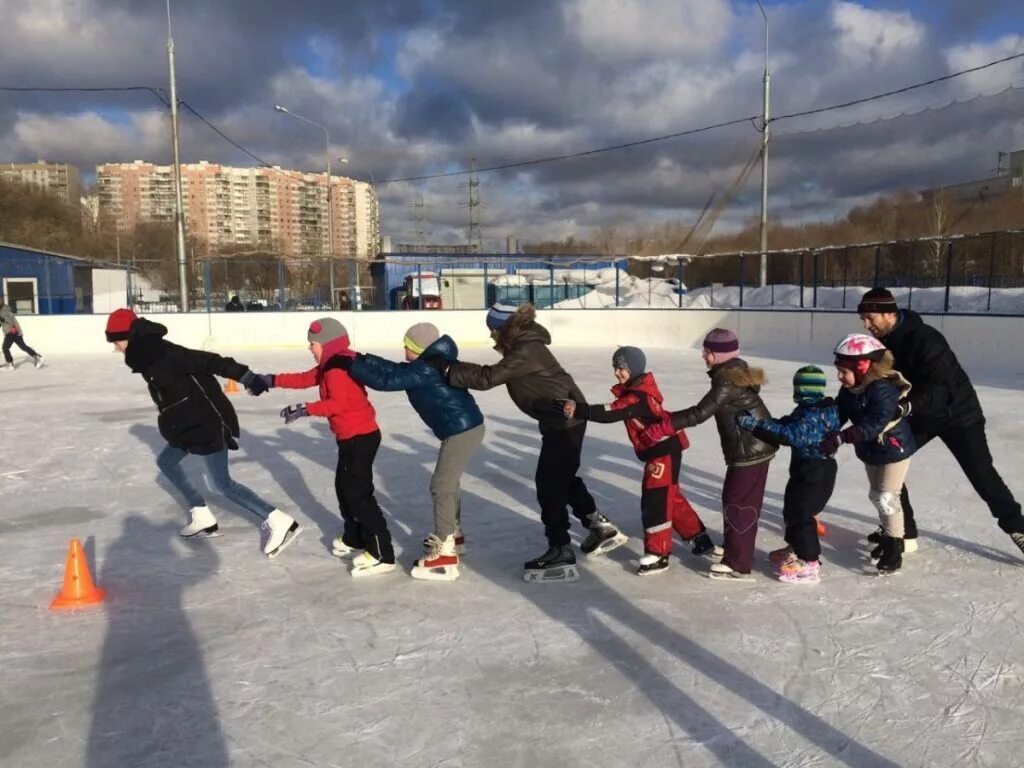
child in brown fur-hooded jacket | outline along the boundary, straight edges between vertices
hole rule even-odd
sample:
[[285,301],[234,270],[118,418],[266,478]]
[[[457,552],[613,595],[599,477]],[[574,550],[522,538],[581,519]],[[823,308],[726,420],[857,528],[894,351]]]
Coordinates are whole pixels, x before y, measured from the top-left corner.
[[758,393],[766,378],[762,369],[749,367],[739,356],[739,340],[734,332],[724,329],[714,329],[704,338],[702,355],[711,381],[711,388],[695,406],[666,414],[662,421],[649,427],[644,434],[653,442],[682,428],[690,428],[715,417],[727,469],[722,490],[724,521],[724,555],[721,562],[711,566],[709,578],[725,580],[750,580],[756,537],[770,461],[778,449],[739,427],[736,422],[737,415],[748,411],[758,420],[771,417]]
[[574,418],[567,419],[550,404],[556,399],[586,401],[574,380],[560,365],[550,350],[551,336],[535,319],[535,308],[530,304],[514,307],[495,304],[488,312],[486,322],[502,360],[493,365],[480,365],[457,361],[449,363],[441,358],[425,361],[447,374],[450,385],[473,390],[487,390],[504,384],[512,400],[521,411],[538,423],[542,441],[535,477],[537,497],[549,547],[543,555],[526,563],[524,576],[527,581],[574,581],[579,577],[570,540],[568,506],[589,532],[581,547],[589,555],[603,554],[624,543],[626,539],[612,523],[597,510],[595,501],[578,474],[587,421]]

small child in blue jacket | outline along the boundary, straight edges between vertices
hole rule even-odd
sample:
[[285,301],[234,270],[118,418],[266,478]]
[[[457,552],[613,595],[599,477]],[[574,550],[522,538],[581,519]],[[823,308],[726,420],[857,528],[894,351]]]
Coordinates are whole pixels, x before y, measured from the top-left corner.
[[826,506],[834,490],[837,468],[835,459],[824,455],[819,447],[828,434],[838,431],[840,424],[837,403],[825,395],[827,380],[823,370],[815,366],[805,366],[796,371],[793,379],[795,411],[779,419],[758,419],[747,413],[738,415],[736,420],[739,427],[752,432],[760,439],[768,443],[786,445],[792,448],[788,480],[784,495],[783,514],[787,547],[770,553],[769,560],[778,567],[780,580],[787,583],[816,584],[820,581],[820,547],[816,517]]
[[407,363],[396,363],[374,355],[358,354],[348,370],[352,378],[369,388],[382,391],[405,391],[413,408],[441,442],[437,460],[430,486],[434,510],[434,532],[424,540],[425,556],[416,562],[411,572],[412,578],[441,581],[453,581],[459,577],[459,557],[462,547],[460,485],[462,474],[485,437],[484,418],[472,395],[465,389],[450,386],[441,370],[441,361],[449,363],[457,359],[459,349],[448,335],[442,336],[432,323],[417,323],[408,329],[403,339]]

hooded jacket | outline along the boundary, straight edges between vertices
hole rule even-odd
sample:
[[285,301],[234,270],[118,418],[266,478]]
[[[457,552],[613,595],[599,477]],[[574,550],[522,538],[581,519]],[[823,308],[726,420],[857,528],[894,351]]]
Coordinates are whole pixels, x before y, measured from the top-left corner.
[[770,460],[778,450],[777,446],[771,445],[759,439],[752,433],[741,429],[736,423],[737,414],[747,412],[759,419],[769,419],[771,415],[758,394],[765,381],[763,369],[751,368],[740,358],[734,358],[714,366],[706,372],[711,379],[711,388],[698,404],[690,408],[672,413],[672,425],[676,430],[698,425],[714,416],[720,438],[723,455],[727,466],[751,466]]
[[465,389],[450,386],[441,372],[425,362],[429,358],[439,357],[450,362],[455,361],[458,355],[457,344],[447,335],[443,335],[427,347],[415,362],[398,363],[373,355],[358,355],[349,372],[354,379],[372,389],[383,391],[405,391],[412,407],[437,438],[443,440],[483,424],[484,418],[472,395]]
[[0,304],[0,331],[3,335],[12,334],[17,335],[21,333],[15,314],[9,305],[5,304]]
[[899,371],[893,369],[893,355],[887,350],[880,361],[873,363],[862,381],[852,388],[842,388],[836,400],[838,406],[841,425],[848,421],[859,428],[860,440],[854,443],[857,457],[866,464],[875,465],[895,463],[908,458],[917,450],[913,432],[906,420],[898,416],[894,418],[899,400],[912,392],[911,386]]
[[349,349],[349,337],[345,335],[324,344],[320,361],[317,366],[305,372],[275,374],[274,387],[293,389],[305,389],[315,386],[319,388],[320,400],[306,403],[308,413],[313,416],[327,417],[331,431],[339,441],[360,435],[373,433],[379,430],[374,409],[369,400],[364,386],[353,379],[341,364],[340,357],[355,357],[355,353]]
[[897,326],[880,341],[893,353],[895,370],[899,371],[914,386],[909,398],[912,406],[910,417],[913,427],[931,434],[939,434],[945,427],[970,425],[984,422],[984,416],[980,402],[968,376],[961,366],[943,335],[936,329],[924,323],[920,315],[910,310],[901,310],[898,314]]
[[530,305],[522,305],[497,333],[495,348],[503,357],[496,365],[480,365],[462,362],[453,362],[448,370],[449,381],[453,386],[476,390],[488,390],[504,384],[515,405],[525,414],[538,422],[541,433],[564,430],[582,423],[580,419],[567,419],[551,410],[552,399],[571,399],[581,403],[586,401],[573,379],[560,365],[549,349],[551,338],[549,332],[535,321],[535,309]]
[[165,340],[166,326],[139,317],[131,324],[124,362],[133,372],[141,374],[147,383],[150,395],[159,410],[158,425],[161,436],[172,446],[200,455],[215,453],[227,448],[238,448],[235,438],[240,436],[239,423],[235,412],[214,375],[239,381],[248,369],[234,360],[211,353],[185,348]]
[[616,399],[608,405],[590,405],[587,409],[587,421],[602,423],[624,422],[628,437],[639,459],[646,461],[680,450],[688,449],[690,444],[684,430],[680,429],[675,435],[666,437],[649,447],[642,437],[648,427],[661,421],[666,412],[662,406],[663,396],[652,373],[646,372],[629,380],[624,384],[617,384],[610,389]]

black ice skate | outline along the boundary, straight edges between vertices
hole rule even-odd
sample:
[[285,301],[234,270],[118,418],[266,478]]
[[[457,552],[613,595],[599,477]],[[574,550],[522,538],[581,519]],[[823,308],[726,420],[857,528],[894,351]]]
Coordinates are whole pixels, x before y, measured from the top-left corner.
[[904,549],[904,543],[903,539],[896,538],[887,536],[879,546],[881,550],[876,567],[881,574],[890,574],[899,571],[902,565],[902,556]]
[[621,546],[627,542],[628,538],[618,530],[616,526],[612,523],[599,512],[593,512],[587,519],[589,526],[588,533],[580,548],[585,554],[595,556],[605,554]]
[[716,548],[711,538],[707,532],[702,532],[690,540],[692,554],[700,556],[705,555],[714,556]]
[[524,580],[531,583],[550,582],[576,582],[579,578],[575,556],[571,544],[561,546],[552,546],[541,556],[524,564],[525,569]]
[[638,576],[647,576],[663,572],[668,569],[669,565],[668,557],[650,553],[640,557],[639,566],[636,572]]
[[[908,524],[904,538],[904,553],[908,554],[916,552],[918,548],[916,524],[912,527]],[[871,554],[871,559],[878,559],[880,556],[880,545],[885,537],[884,528],[881,526],[867,536],[867,541],[872,544],[876,545]]]

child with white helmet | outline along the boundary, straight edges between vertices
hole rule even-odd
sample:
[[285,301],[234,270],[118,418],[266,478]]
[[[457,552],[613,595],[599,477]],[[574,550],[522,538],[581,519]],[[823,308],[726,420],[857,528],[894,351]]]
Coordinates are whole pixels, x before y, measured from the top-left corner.
[[851,426],[827,435],[820,448],[825,455],[833,455],[843,443],[854,444],[857,455],[865,465],[870,485],[869,497],[879,514],[884,536],[871,554],[880,572],[889,573],[900,570],[904,548],[904,525],[900,494],[916,446],[911,429],[902,416],[898,402],[910,392],[910,385],[900,373],[893,369],[893,357],[880,341],[867,334],[849,334],[834,349],[837,376],[842,388],[836,400],[839,410],[840,425],[850,422]]

